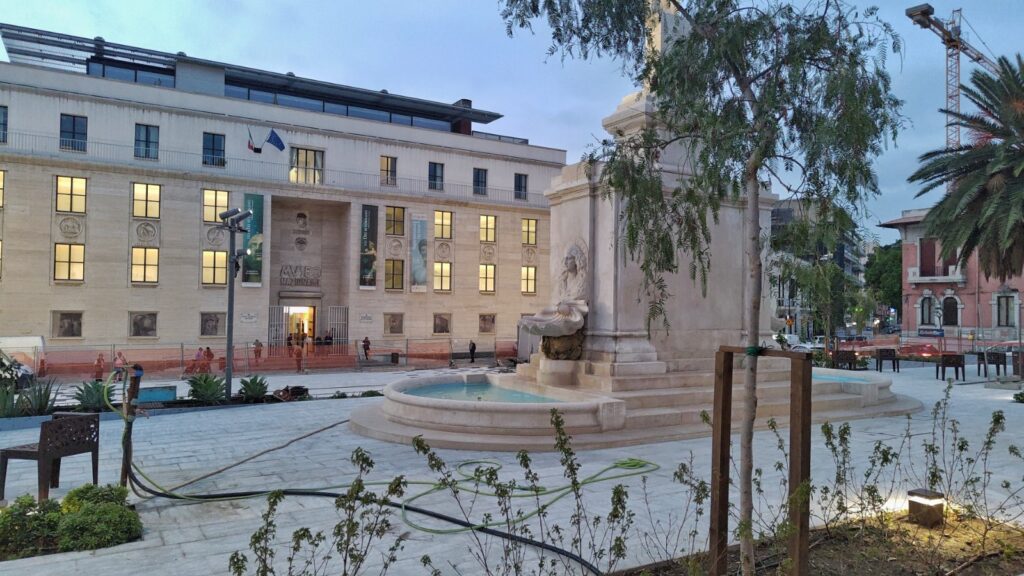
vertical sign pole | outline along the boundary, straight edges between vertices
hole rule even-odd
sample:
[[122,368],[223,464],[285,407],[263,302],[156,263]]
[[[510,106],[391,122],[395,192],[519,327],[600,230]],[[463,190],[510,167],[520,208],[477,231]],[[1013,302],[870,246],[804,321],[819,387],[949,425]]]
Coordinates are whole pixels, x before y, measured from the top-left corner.
[[733,353],[719,350],[716,354],[714,395],[712,421],[712,460],[711,505],[709,551],[711,576],[725,576],[727,572],[727,558],[729,507],[729,464],[731,432]]
[[791,359],[789,489],[789,516],[793,529],[788,546],[789,557],[792,563],[791,574],[802,576],[809,574],[809,499],[811,446],[810,442],[812,369],[810,357],[802,359]]

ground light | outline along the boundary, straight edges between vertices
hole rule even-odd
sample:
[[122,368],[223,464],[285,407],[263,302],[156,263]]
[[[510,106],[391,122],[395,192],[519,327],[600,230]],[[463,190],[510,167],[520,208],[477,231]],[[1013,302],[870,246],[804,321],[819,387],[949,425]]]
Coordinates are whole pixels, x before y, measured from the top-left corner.
[[222,223],[216,226],[229,232],[229,256],[227,280],[228,296],[226,325],[225,392],[226,398],[230,400],[232,393],[233,365],[233,333],[234,311],[234,281],[238,271],[240,258],[247,254],[248,250],[236,250],[236,232],[248,232],[240,225],[254,214],[251,210],[241,210],[237,208],[232,208],[219,214]]
[[944,493],[926,489],[913,489],[908,491],[908,517],[911,522],[927,528],[942,524],[944,520],[944,509],[946,501]]

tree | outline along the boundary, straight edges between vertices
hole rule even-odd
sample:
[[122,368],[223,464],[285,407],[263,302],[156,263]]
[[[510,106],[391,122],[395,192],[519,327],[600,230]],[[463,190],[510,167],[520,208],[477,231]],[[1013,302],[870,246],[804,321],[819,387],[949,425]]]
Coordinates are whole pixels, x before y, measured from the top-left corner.
[[[607,55],[622,59],[625,70],[645,85],[658,110],[655,125],[608,143],[597,153],[605,160],[602,181],[625,201],[621,221],[626,252],[641,268],[650,304],[648,322],[662,317],[669,294],[664,276],[678,271],[682,262],[706,291],[706,273],[711,264],[709,216],[714,221],[723,198],[746,196],[745,244],[749,279],[744,299],[746,359],[740,441],[740,517],[741,562],[744,574],[753,574],[754,554],[752,527],[753,436],[763,277],[761,231],[759,217],[761,192],[770,183],[793,195],[814,199],[828,206],[839,202],[858,209],[867,195],[878,192],[872,160],[900,127],[899,100],[892,95],[884,61],[888,49],[898,52],[901,44],[890,26],[878,18],[874,9],[856,11],[840,0],[809,0],[794,5],[777,0],[656,0],[688,32],[666,40],[660,51],[651,51],[649,25],[662,17],[649,0],[504,0],[502,14],[510,34],[517,28],[529,28],[533,19],[545,18],[552,29],[551,53],[585,58]],[[659,160],[670,146],[688,148],[693,173],[665,191]]]
[[982,272],[988,277],[997,276],[1001,281],[1020,274],[1024,268],[1024,117],[1024,60],[1018,54],[1015,64],[1005,57],[998,58],[998,76],[979,69],[971,73],[971,86],[961,85],[962,92],[979,110],[971,114],[939,110],[955,118],[952,123],[966,129],[971,142],[956,147],[933,150],[920,157],[920,167],[907,180],[925,185],[917,196],[950,184],[949,193],[932,208],[923,221],[929,233],[940,241],[942,258],[958,255],[962,266],[976,251]]
[[873,291],[877,300],[888,307],[897,309],[897,320],[901,321],[902,307],[902,249],[900,240],[892,244],[880,247],[867,258],[864,275],[866,287]]

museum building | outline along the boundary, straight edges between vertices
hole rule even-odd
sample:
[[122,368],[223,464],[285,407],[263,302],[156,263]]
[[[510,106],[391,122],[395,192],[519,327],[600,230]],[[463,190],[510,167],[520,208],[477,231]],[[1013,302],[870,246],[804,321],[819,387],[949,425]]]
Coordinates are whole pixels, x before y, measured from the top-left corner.
[[280,342],[290,334],[350,339],[515,338],[518,319],[544,305],[549,289],[549,213],[543,191],[564,165],[566,152],[472,129],[501,117],[463,100],[450,104],[335,84],[80,37],[0,24],[0,32],[10,63],[0,62],[0,336],[41,336],[55,344],[191,343],[224,338],[229,267],[228,239],[217,215],[232,207],[253,210],[237,243],[246,250],[236,277],[236,340]]

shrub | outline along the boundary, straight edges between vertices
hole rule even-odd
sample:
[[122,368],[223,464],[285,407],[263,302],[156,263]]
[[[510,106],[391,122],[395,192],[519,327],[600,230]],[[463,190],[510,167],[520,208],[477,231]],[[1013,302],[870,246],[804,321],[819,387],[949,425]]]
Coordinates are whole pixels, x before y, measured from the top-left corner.
[[1016,402],[1020,403],[1024,403],[1024,391],[1017,393],[1013,395],[1013,400]]
[[368,390],[361,393],[360,397],[364,398],[373,397],[380,397],[384,394],[380,391],[372,390]]
[[61,504],[62,512],[71,513],[79,511],[86,504],[112,503],[123,507],[127,504],[128,488],[117,485],[96,486],[91,483],[68,491]]
[[253,375],[248,378],[241,380],[241,388],[240,393],[244,402],[257,402],[263,400],[267,394],[268,390],[268,385],[267,381],[264,377],[257,375]]
[[18,401],[18,406],[22,414],[29,416],[39,416],[49,414],[53,412],[54,406],[60,387],[53,378],[42,381],[35,379],[31,385],[20,393]]
[[100,381],[93,381],[91,382],[84,382],[75,388],[74,398],[78,403],[81,410],[87,412],[103,412],[107,407],[107,405],[113,401],[113,388]]
[[339,391],[332,394],[331,399],[346,399],[350,396],[345,392],[341,392]]
[[138,515],[134,510],[112,502],[84,503],[79,510],[65,514],[60,519],[57,531],[57,543],[60,551],[90,550],[112,546],[138,539],[142,533],[142,526]]
[[19,412],[17,400],[18,396],[13,383],[0,383],[0,418],[4,418],[17,416]]
[[26,495],[16,499],[9,507],[0,510],[0,560],[16,559],[53,551],[56,546],[55,535],[60,517],[60,509],[58,504],[51,499],[38,504],[32,496]]
[[204,405],[216,405],[224,403],[225,399],[224,380],[209,374],[201,374],[191,377],[188,382],[190,388],[188,396]]

